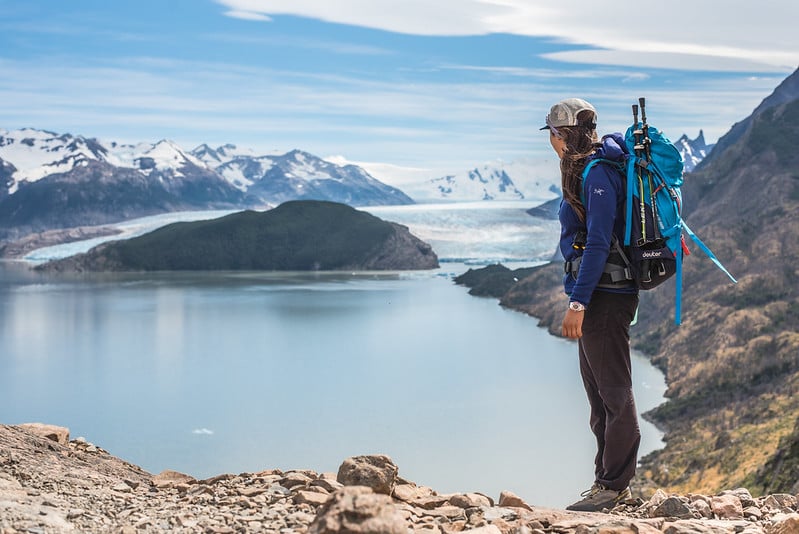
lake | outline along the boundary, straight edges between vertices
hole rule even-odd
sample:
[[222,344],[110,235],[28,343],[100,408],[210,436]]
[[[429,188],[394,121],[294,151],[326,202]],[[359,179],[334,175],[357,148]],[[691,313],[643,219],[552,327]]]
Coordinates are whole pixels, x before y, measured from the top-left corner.
[[[199,477],[272,468],[335,471],[348,456],[377,453],[389,455],[400,468],[400,476],[442,492],[479,491],[497,499],[501,490],[511,490],[534,505],[564,507],[592,483],[594,440],[588,428],[588,406],[579,376],[576,344],[549,335],[529,316],[501,308],[495,299],[473,297],[451,279],[469,268],[499,259],[513,268],[548,259],[557,239],[557,222],[532,219],[518,204],[489,206],[422,206],[369,209],[378,216],[405,224],[439,253],[443,267],[433,271],[394,273],[273,273],[255,272],[57,275],[32,273],[23,261],[0,263],[0,422],[8,424],[37,421],[70,427],[72,437],[80,436],[153,473],[170,468]],[[663,403],[664,377],[640,355],[634,355],[634,385],[640,412]],[[663,446],[659,431],[642,420],[642,454]],[[54,258],[80,247],[73,244],[46,253]]]

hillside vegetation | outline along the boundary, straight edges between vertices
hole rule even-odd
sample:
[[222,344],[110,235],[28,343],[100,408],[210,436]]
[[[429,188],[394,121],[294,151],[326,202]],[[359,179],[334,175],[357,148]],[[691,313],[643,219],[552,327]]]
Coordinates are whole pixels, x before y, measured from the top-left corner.
[[430,246],[411,235],[407,228],[378,218],[343,204],[325,201],[291,201],[265,212],[246,211],[211,220],[192,222],[174,223],[137,238],[100,245],[85,254],[49,263],[41,268],[48,270],[109,271],[235,270],[385,270],[428,269],[438,267],[438,260]]

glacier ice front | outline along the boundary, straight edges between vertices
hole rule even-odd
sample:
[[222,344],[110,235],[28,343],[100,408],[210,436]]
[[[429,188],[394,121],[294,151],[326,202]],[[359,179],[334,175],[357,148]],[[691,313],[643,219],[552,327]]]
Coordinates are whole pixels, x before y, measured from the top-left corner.
[[[361,208],[378,217],[407,226],[415,236],[430,244],[442,262],[460,262],[479,265],[499,262],[515,267],[536,264],[549,260],[556,246],[558,228],[557,221],[538,219],[525,213],[536,201],[483,202],[430,204]],[[136,237],[170,223],[217,218],[234,212],[230,210],[179,212],[146,217],[112,225],[121,230],[120,234],[53,246],[35,250],[26,256],[25,260],[38,263],[82,253],[106,241]]]

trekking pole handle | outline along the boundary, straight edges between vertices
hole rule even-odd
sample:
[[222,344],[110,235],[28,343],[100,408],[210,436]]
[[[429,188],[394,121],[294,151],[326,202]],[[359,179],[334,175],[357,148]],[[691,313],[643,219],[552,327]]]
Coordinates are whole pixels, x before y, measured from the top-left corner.
[[645,105],[645,97],[640,97],[639,100],[640,109],[641,113],[642,129],[643,136],[642,137],[642,143],[644,146],[645,156],[647,161],[651,158],[650,149],[651,139],[649,138],[648,127],[646,116]]

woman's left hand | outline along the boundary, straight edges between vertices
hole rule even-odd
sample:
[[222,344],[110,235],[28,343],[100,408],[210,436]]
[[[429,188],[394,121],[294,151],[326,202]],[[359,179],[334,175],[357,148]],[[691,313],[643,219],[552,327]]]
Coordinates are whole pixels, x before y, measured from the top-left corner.
[[575,311],[567,308],[562,324],[562,335],[567,338],[576,339],[582,337],[582,325],[585,313],[584,311]]

